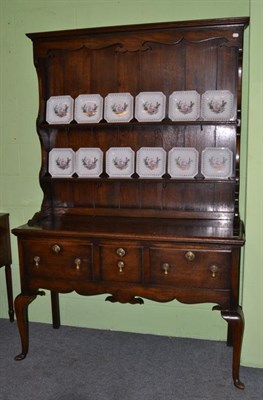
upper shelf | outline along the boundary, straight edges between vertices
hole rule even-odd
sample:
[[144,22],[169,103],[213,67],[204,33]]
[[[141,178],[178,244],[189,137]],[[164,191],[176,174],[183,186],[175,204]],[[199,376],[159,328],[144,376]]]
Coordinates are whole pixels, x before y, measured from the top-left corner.
[[[33,43],[35,64],[39,86],[39,107],[37,121],[37,129],[40,141],[42,161],[39,177],[44,196],[40,212],[32,223],[38,223],[59,214],[103,216],[135,216],[137,221],[142,218],[161,218],[181,219],[186,216],[190,222],[189,235],[193,234],[191,219],[238,219],[240,129],[241,111],[243,38],[244,28],[248,23],[248,18],[223,19],[138,25],[28,34]],[[64,160],[58,159],[65,149],[74,153],[68,164],[76,158],[83,167],[82,149],[95,149],[102,153],[102,174],[88,179],[79,167],[73,168],[72,177],[59,178],[52,168],[60,163],[63,169]],[[194,149],[199,155],[196,176],[200,179],[175,179],[177,175],[169,165],[169,152],[173,149]],[[211,179],[202,166],[202,152],[207,149],[206,160],[217,166],[210,148],[228,149],[232,155],[230,179]],[[148,178],[140,165],[149,167],[148,153],[143,156],[142,148],[158,150],[156,157],[158,164],[161,153],[166,152],[166,162],[161,163],[164,171],[171,172],[172,179],[160,173],[157,178]],[[116,159],[112,151],[116,148],[128,148],[133,158],[133,166],[124,179],[121,173],[116,174],[109,166],[115,165]],[[95,96],[99,104],[95,106],[100,112],[96,119],[87,121],[82,114],[94,111],[93,99],[91,110],[82,103],[83,96]],[[128,104],[126,117],[121,120],[115,118],[119,111],[120,94],[122,106]],[[222,109],[230,111],[223,114],[215,99],[219,91],[223,97]],[[181,96],[186,96],[188,108],[200,110],[191,115],[191,120]],[[64,120],[65,105],[60,109],[60,97],[66,97],[66,117]],[[154,221],[148,234],[152,236],[155,226]],[[177,229],[173,226],[170,231],[176,236]],[[163,111],[156,118],[156,108]],[[130,175],[134,170],[141,176]],[[201,180],[201,171],[207,177]],[[199,93],[200,99],[191,92]],[[222,91],[230,93],[230,98]],[[134,101],[129,103],[130,95]],[[138,232],[144,229],[138,226]]]
[[102,121],[98,123],[77,123],[73,121],[68,124],[57,124],[39,123],[38,126],[45,129],[52,128],[57,128],[57,129],[61,128],[65,129],[76,128],[83,129],[91,127],[108,128],[115,126],[117,127],[138,126],[156,126],[160,125],[165,126],[163,125],[171,126],[175,125],[176,126],[189,126],[193,125],[202,127],[203,126],[211,125],[216,126],[240,126],[240,120],[228,121],[205,121],[201,120],[191,121],[173,121],[166,119],[162,121],[158,122],[153,121],[151,122],[139,122],[135,120],[128,122],[112,122],[110,123]]

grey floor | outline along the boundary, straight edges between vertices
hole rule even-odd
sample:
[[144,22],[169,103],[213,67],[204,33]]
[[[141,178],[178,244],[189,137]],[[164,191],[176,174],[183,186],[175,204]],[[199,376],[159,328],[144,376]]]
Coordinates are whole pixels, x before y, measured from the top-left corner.
[[191,400],[263,400],[263,369],[241,367],[240,378],[246,385],[245,391],[241,391],[233,386],[231,375],[232,349],[227,347],[223,342],[174,338],[159,336],[117,332],[63,326],[58,330],[54,330],[49,324],[30,323],[30,348],[27,358],[22,361],[14,361],[14,356],[20,353],[21,348],[16,323],[11,323],[6,319],[0,319],[0,400]]

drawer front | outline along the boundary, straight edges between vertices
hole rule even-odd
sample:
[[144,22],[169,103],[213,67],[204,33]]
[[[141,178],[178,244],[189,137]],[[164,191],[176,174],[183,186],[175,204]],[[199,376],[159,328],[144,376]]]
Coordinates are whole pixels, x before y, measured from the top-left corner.
[[200,249],[196,250],[180,249],[180,250],[164,248],[150,248],[151,275],[151,283],[168,285],[184,288],[191,288],[226,289],[230,288],[231,252],[227,251]]
[[114,245],[100,245],[100,269],[101,279],[105,281],[126,282],[140,282],[142,279],[142,271],[143,251],[143,247],[137,246],[128,245],[117,243]]
[[56,278],[67,280],[68,279],[78,280],[87,279],[91,279],[92,244],[72,241],[44,239],[25,241],[22,243],[24,263],[25,270],[32,276],[51,279]]

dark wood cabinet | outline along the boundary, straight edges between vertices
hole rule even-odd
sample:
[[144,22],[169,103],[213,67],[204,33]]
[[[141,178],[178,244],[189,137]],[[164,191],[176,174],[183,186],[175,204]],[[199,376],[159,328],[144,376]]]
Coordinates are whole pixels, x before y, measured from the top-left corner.
[[14,312],[13,299],[12,276],[11,267],[12,261],[11,250],[10,237],[9,218],[9,214],[5,213],[0,213],[0,268],[5,266],[5,275],[7,292],[8,308],[8,313],[10,322],[14,322]]
[[[21,280],[21,292],[15,300],[16,313],[22,342],[22,352],[15,358],[23,359],[28,351],[28,306],[43,289],[51,291],[54,327],[59,327],[58,293],[76,292],[83,295],[108,294],[107,301],[127,303],[142,303],[144,298],[164,302],[176,299],[185,303],[212,303],[228,323],[228,344],[233,346],[233,377],[235,385],[240,388],[244,387],[239,378],[240,357],[244,324],[244,318],[239,302],[240,251],[245,242],[243,225],[239,215],[239,180],[243,36],[249,18],[220,19],[123,26],[27,34],[33,43],[35,65],[39,82],[39,108],[37,128],[42,150],[40,183],[44,196],[41,208],[26,225],[12,230],[18,238]],[[104,100],[105,113],[107,95],[128,93],[133,96],[135,109],[139,93],[155,94],[161,92],[166,100],[163,117],[158,120],[138,118],[134,111],[128,121],[102,119],[90,123],[77,121],[75,109],[67,123],[47,118],[51,97],[70,96],[75,102],[79,95],[99,94]],[[69,149],[75,154],[81,149],[99,149],[103,155],[102,172],[96,176],[81,176],[75,168],[69,175],[57,176],[52,172],[51,151]],[[200,95],[201,105],[195,118],[173,118],[170,113],[171,94],[194,91]],[[174,177],[168,167],[170,153],[174,149],[193,149],[199,155],[195,174]],[[164,166],[164,173],[156,176],[143,176],[137,166],[140,148],[161,148],[168,161]],[[107,151],[112,148],[122,149],[129,147],[135,155],[135,165],[129,177],[110,175],[108,168]],[[204,173],[205,163],[217,163],[212,154],[205,159],[205,153],[214,149],[227,151],[222,163],[228,163],[229,172],[225,175]],[[218,116],[228,105],[223,96],[218,111],[214,107],[213,100],[203,100],[208,90],[215,94],[227,92],[231,99],[231,115]]]

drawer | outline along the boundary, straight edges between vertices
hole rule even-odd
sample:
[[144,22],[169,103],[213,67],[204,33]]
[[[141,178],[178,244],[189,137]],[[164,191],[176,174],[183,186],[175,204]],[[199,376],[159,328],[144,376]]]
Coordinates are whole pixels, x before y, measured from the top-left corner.
[[142,279],[142,269],[143,251],[143,247],[140,246],[128,245],[116,243],[116,245],[100,245],[100,269],[101,279],[106,281],[129,282],[140,282]]
[[80,280],[84,278],[87,279],[91,279],[92,244],[73,241],[45,239],[42,238],[38,240],[23,241],[22,244],[24,264],[25,272],[30,274],[31,277],[39,277],[51,279],[59,278],[60,279],[66,279]]
[[184,288],[209,288],[226,289],[230,288],[231,251],[212,250],[202,249],[195,250],[183,249],[178,250],[167,248],[150,248],[151,277],[151,283],[168,285]]

